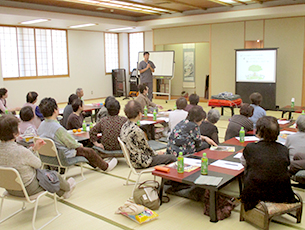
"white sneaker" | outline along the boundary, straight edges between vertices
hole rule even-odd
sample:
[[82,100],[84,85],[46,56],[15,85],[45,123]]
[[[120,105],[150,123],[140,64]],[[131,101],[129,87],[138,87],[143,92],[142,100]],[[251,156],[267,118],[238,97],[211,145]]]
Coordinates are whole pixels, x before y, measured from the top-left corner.
[[67,181],[68,182],[70,186],[70,190],[64,193],[63,196],[64,199],[68,199],[72,194],[73,191],[76,186],[76,182],[74,178],[70,177]]
[[108,167],[105,171],[105,172],[109,172],[114,169],[118,162],[116,158],[112,158],[110,161],[109,163],[108,161]]

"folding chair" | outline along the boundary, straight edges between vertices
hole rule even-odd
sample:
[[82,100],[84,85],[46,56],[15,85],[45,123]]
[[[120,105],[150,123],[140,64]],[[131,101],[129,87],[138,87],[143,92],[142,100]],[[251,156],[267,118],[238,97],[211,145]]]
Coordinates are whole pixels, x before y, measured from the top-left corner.
[[[9,167],[4,167],[0,166],[0,187],[1,187],[7,190],[22,191],[24,195],[24,197],[19,197],[11,195],[6,191],[2,194],[1,199],[0,217],[1,217],[3,208],[4,199],[6,199],[23,202],[23,206],[18,210],[4,219],[0,220],[0,224],[22,211],[26,209],[25,204],[25,202],[31,203],[31,204],[35,203],[35,204],[32,221],[32,225],[33,229],[37,229],[35,227],[35,223],[38,205],[39,200],[40,198],[48,193],[47,191],[43,191],[34,195],[30,196],[28,194],[22,181],[21,177],[19,173],[16,169]],[[53,196],[55,209],[57,215],[41,227],[38,229],[41,229],[46,226],[61,215],[62,214],[58,212],[57,205],[57,201],[56,194],[55,192]]]
[[64,168],[64,172],[63,177],[66,178],[66,174],[69,167],[74,165],[76,164],[80,164],[82,180],[78,182],[80,182],[86,179],[84,176],[83,171],[83,163],[89,163],[87,159],[86,158],[82,156],[78,156],[70,158],[66,158],[65,156],[58,153],[57,149],[52,139],[46,138],[35,137],[34,139],[34,143],[39,139],[43,139],[46,143],[46,145],[42,146],[39,151],[38,149],[39,156],[42,162],[42,168],[46,165],[53,166],[57,167],[60,174],[60,168]]
[[[139,183],[141,175],[145,173],[152,173],[150,172],[154,171],[154,167],[147,168],[143,169],[135,169],[132,165],[130,159],[130,155],[129,151],[123,141],[122,141],[119,136],[118,139],[120,145],[123,152],[124,157],[128,166],[130,167],[130,171],[126,181],[126,184],[124,185],[129,185],[129,181],[131,174],[132,173],[138,176],[138,177],[135,183],[134,182],[134,187],[132,193],[132,197],[134,192],[134,191],[136,187]],[[156,179],[155,177],[154,175],[154,179]]]

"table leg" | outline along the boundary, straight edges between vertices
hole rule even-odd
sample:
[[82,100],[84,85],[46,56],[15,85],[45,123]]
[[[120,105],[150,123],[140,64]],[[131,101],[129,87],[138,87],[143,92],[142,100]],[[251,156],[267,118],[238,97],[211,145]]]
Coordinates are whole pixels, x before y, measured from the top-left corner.
[[210,222],[218,222],[217,215],[217,210],[216,212],[217,207],[216,202],[217,202],[216,195],[217,197],[216,191],[214,191],[210,190],[210,196],[209,200],[210,204]]
[[291,118],[292,112],[289,111],[289,116],[288,120],[292,119]]
[[225,107],[221,106],[221,113],[222,117],[224,113],[224,108]]
[[287,112],[283,111],[282,110],[282,114],[281,118],[284,118],[284,114]]
[[240,195],[241,195],[243,188],[242,180],[242,176],[240,176],[238,177],[239,187]]
[[234,109],[235,108],[231,107],[231,115],[234,116]]
[[159,193],[160,205],[162,205],[163,190],[164,188],[164,179],[162,178],[160,186]]

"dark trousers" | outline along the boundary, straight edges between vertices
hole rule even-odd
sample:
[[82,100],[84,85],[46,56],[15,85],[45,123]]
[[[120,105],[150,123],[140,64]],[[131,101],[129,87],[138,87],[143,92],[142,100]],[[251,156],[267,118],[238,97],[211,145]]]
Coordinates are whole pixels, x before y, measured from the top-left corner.
[[152,157],[152,161],[150,165],[150,167],[162,164],[168,164],[176,161],[177,160],[175,156],[174,155],[164,154],[163,155],[159,155],[155,156]]
[[293,160],[290,165],[289,172],[291,175],[295,175],[298,171],[303,170],[305,170],[305,154],[303,153],[298,153],[294,156]]
[[80,147],[76,149],[76,156],[82,156],[86,158],[89,162],[90,165],[95,168],[97,167],[105,171],[108,167],[108,163],[103,160],[93,149],[84,147]]

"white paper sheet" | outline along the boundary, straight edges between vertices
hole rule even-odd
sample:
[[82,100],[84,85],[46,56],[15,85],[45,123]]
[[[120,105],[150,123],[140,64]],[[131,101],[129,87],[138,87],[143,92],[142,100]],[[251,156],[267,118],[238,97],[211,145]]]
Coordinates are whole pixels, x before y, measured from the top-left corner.
[[296,134],[296,132],[290,131],[283,130],[285,131],[280,131],[280,134],[288,134],[286,135]]
[[201,160],[200,159],[196,159],[184,157],[184,163],[190,165],[194,165],[200,167],[201,167]]
[[217,177],[204,175],[200,175],[194,182],[196,184],[200,184],[216,186],[221,182],[223,178],[221,177]]
[[233,158],[235,158],[240,159],[242,156],[243,154],[244,153],[240,152],[236,154],[236,156],[235,154]]
[[59,110],[59,114],[63,114],[64,108],[60,108]]
[[169,118],[167,117],[158,117],[157,120],[164,120],[165,122],[169,122]]
[[244,166],[240,163],[233,162],[224,160],[218,160],[214,162],[210,165],[212,165],[224,168],[235,170],[240,170],[244,168]]
[[[245,141],[260,141],[258,140],[260,139],[255,136],[245,136]],[[240,140],[240,138],[238,137],[234,137],[238,140]]]
[[141,120],[140,123],[142,125],[146,125],[153,124],[156,122],[154,121]]
[[278,124],[286,124],[290,122],[289,120],[278,120]]

